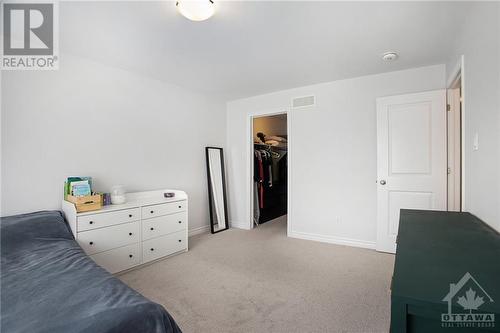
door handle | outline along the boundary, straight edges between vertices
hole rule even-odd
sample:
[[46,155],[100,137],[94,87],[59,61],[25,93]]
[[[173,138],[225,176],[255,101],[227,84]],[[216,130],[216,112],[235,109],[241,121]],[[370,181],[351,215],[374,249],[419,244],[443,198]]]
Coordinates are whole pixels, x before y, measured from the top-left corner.
[[380,183],[381,185],[385,185],[386,183],[386,181],[385,180],[381,180]]

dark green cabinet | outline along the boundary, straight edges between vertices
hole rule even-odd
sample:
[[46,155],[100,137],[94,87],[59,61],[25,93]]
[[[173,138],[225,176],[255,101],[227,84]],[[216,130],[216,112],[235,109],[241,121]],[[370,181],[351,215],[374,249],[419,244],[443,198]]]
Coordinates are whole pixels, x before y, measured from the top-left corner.
[[500,332],[500,234],[471,214],[465,213],[410,210],[401,210],[395,264],[391,288],[391,333],[418,332]]

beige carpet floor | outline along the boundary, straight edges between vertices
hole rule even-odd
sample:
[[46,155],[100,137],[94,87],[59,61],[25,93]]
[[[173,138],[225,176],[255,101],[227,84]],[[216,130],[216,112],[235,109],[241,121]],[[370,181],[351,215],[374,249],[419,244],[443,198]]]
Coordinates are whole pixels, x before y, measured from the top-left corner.
[[214,235],[204,234],[190,238],[190,251],[119,276],[124,282],[150,299],[163,305],[171,314],[185,333],[200,332],[388,332],[390,313],[390,283],[395,256],[364,249],[286,238],[286,220],[282,218],[265,224],[251,231],[232,229]]

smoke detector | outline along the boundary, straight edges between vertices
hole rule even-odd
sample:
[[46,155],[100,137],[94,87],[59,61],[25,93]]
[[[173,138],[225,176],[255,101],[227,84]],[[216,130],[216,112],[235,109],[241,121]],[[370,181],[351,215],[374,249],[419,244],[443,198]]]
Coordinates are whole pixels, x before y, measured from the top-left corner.
[[391,62],[396,60],[399,57],[397,53],[395,52],[387,52],[382,55],[382,59],[387,62]]

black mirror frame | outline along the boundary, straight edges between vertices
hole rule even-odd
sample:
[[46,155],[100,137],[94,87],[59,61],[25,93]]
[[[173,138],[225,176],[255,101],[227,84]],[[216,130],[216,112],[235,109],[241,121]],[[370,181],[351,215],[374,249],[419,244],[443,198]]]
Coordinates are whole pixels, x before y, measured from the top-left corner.
[[[214,234],[229,229],[229,224],[227,206],[226,187],[225,172],[224,159],[223,148],[217,147],[206,147],[206,160],[207,172],[208,194],[209,201],[210,223],[211,233]],[[213,203],[212,186],[212,182],[210,176],[209,151],[211,149],[215,149],[220,150],[221,165],[222,183],[223,192],[224,210],[224,215],[226,223],[226,228],[215,231],[214,228],[214,223],[212,201]]]

